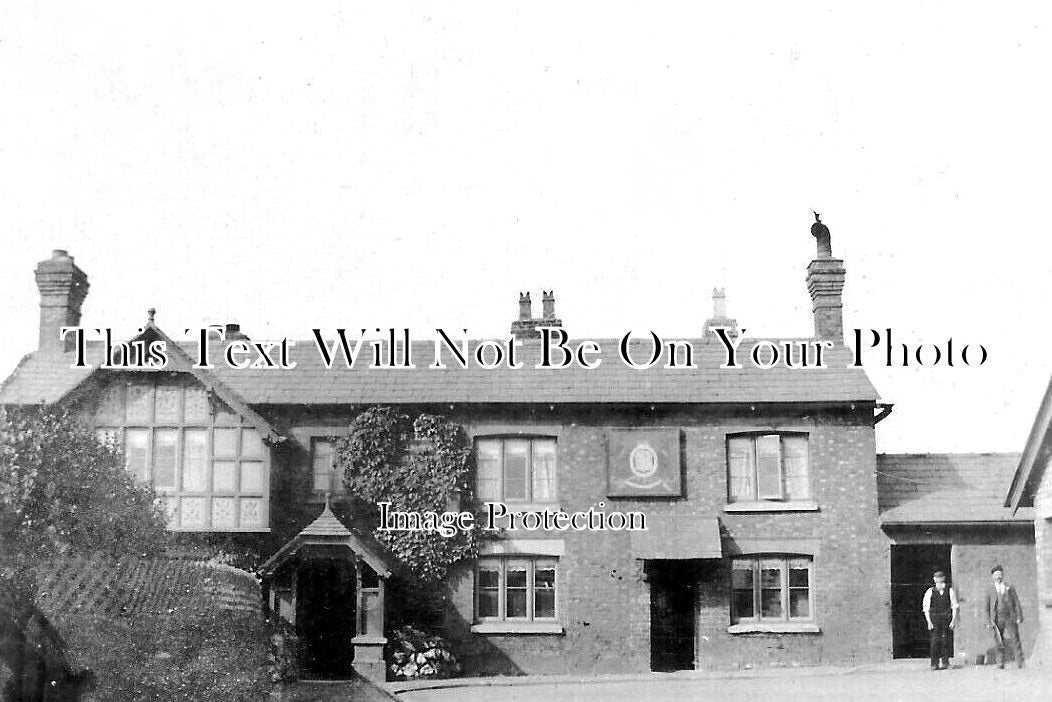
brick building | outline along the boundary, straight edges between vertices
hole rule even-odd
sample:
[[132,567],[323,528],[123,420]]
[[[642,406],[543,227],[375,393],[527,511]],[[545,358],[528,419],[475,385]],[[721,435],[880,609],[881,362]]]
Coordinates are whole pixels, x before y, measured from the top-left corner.
[[[523,343],[523,368],[374,369],[364,366],[327,368],[317,355],[300,355],[295,370],[194,369],[195,345],[174,342],[150,319],[139,341],[164,340],[172,352],[165,370],[100,370],[100,344],[87,346],[93,369],[70,369],[73,348],[59,339],[58,328],[78,324],[88,278],[62,250],[40,263],[35,274],[41,294],[40,349],[26,356],[0,389],[0,404],[67,404],[100,431],[120,438],[131,470],[163,492],[172,530],[236,535],[271,555],[265,568],[272,608],[301,629],[308,644],[317,631],[340,635],[347,646],[317,668],[341,670],[350,659],[367,675],[380,675],[385,586],[393,571],[389,558],[323,505],[325,493],[341,490],[332,466],[332,444],[364,406],[385,405],[443,414],[463,425],[475,448],[478,498],[500,500],[517,510],[642,512],[648,530],[524,531],[486,542],[478,562],[461,566],[450,580],[444,630],[473,672],[588,673],[885,660],[893,654],[892,548],[919,539],[917,524],[893,522],[878,496],[875,424],[889,412],[862,369],[850,368],[841,319],[842,262],[831,255],[827,228],[816,222],[819,256],[807,267],[807,286],[814,304],[816,338],[834,341],[822,368],[720,368],[725,352],[710,328],[731,326],[718,291],[713,316],[692,342],[695,367],[632,369],[615,357],[618,339],[601,340],[603,363],[597,368],[538,369],[537,327],[556,324],[553,295],[545,292],[542,317],[534,318],[526,295],[511,330]],[[958,530],[952,538],[959,560],[969,558]],[[434,346],[421,342],[416,358],[431,359]],[[888,476],[902,470],[883,458]],[[233,325],[228,338],[245,338]]]

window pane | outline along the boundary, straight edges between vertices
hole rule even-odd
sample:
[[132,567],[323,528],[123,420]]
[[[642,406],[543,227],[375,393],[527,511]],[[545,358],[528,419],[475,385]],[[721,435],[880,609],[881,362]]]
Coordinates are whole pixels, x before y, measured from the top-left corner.
[[147,462],[148,430],[142,429],[127,429],[125,433],[125,458],[127,470],[141,482],[145,483],[148,479],[147,468]]
[[757,487],[759,499],[782,499],[781,468],[780,464],[781,450],[781,443],[779,435],[764,435],[756,438],[756,453]]
[[780,618],[782,614],[782,567],[770,567],[766,561],[761,566],[760,576],[761,594],[761,616],[765,618]]
[[156,403],[155,407],[156,414],[155,421],[159,424],[177,424],[181,423],[181,411],[180,404],[182,391],[180,386],[166,385],[161,385],[156,388]]
[[500,576],[499,570],[492,566],[480,566],[478,573],[478,617],[499,617],[499,598]]
[[784,460],[786,499],[795,500],[810,499],[810,494],[808,472],[808,445],[806,436],[784,436],[782,441]]
[[207,505],[206,498],[194,497],[185,497],[181,499],[181,523],[182,527],[197,528],[205,527],[207,525],[206,510]]
[[184,433],[184,442],[182,490],[192,492],[203,492],[208,490],[208,479],[207,468],[208,464],[207,447],[207,430],[201,429],[186,429]]
[[793,567],[793,564],[790,564],[789,575],[789,583],[790,587],[808,587],[809,583],[809,570],[805,567]]
[[212,527],[216,529],[231,529],[235,527],[235,498],[223,497],[225,498],[214,498],[212,502]]
[[147,423],[152,421],[152,409],[153,399],[152,386],[139,384],[131,384],[127,386],[127,421],[130,423]]
[[534,579],[534,618],[555,618],[555,568],[538,563],[535,568]]
[[810,616],[809,597],[809,591],[805,588],[791,588],[789,596],[790,598],[790,617],[798,618],[805,618]]
[[322,492],[334,490],[334,479],[332,445],[330,441],[318,440],[312,444],[312,458],[313,490]]
[[156,488],[174,489],[176,472],[176,445],[178,434],[177,430],[171,429],[158,429],[154,433],[153,470],[153,483]]
[[728,441],[728,496],[730,501],[747,500],[755,500],[754,483],[754,476],[755,472],[753,442],[752,437],[730,437]]
[[509,563],[506,569],[506,617],[511,618],[523,618],[527,616],[527,564],[519,562]]
[[500,456],[500,442],[496,440],[478,440],[477,445],[477,495],[480,500],[499,500],[501,496],[500,485],[501,479]]
[[504,446],[504,498],[510,500],[528,500],[527,487],[527,463],[528,441],[522,440],[507,440]]
[[533,500],[538,501],[551,501],[555,499],[556,449],[555,441],[550,440],[534,440],[532,456],[533,460]]
[[754,586],[754,574],[753,561],[735,563],[732,570],[732,611],[735,619],[747,619],[755,617]]
[[761,616],[765,618],[780,618],[782,615],[781,590],[769,590],[765,589],[761,591],[761,599],[762,603]]
[[241,456],[249,458],[262,458],[264,454],[262,440],[259,433],[254,429],[242,429],[242,441]]
[[263,492],[264,487],[263,473],[263,463],[254,461],[253,462],[243,461],[241,464],[241,478],[240,491],[243,493],[258,493]]
[[252,527],[263,525],[262,503],[262,499],[256,498],[240,498],[240,527]]
[[96,418],[117,424],[123,423],[124,419],[124,411],[123,400],[125,384],[114,382],[105,387],[101,397],[96,408]]
[[209,419],[210,414],[207,395],[204,389],[198,386],[190,386],[185,388],[185,418],[188,423],[207,423]]
[[235,468],[236,464],[232,461],[215,461],[214,464],[213,488],[215,492],[234,492],[236,489],[236,477]]
[[214,455],[224,457],[235,457],[237,454],[237,446],[238,430],[234,429],[215,429],[214,434]]

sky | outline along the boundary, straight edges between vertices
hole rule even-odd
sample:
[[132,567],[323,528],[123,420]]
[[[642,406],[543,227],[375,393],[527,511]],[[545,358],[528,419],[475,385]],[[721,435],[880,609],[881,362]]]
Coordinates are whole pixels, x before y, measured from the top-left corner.
[[0,377],[36,346],[39,307],[32,269],[55,248],[68,249],[91,280],[82,323],[132,335],[154,306],[158,324],[169,332],[234,320],[253,338],[308,338],[313,327],[468,328],[475,337],[503,337],[517,312],[518,291],[555,290],[557,312],[575,337],[608,338],[650,328],[669,338],[700,336],[714,286],[726,287],[728,311],[756,337],[808,336],[813,329],[804,272],[815,251],[812,210],[819,210],[848,273],[843,303],[846,328],[892,330],[896,343],[986,346],[990,359],[981,367],[884,368],[875,354],[865,369],[893,413],[877,427],[878,451],[1021,451],[1052,369],[1048,298],[1052,274],[1048,242],[1052,111],[1046,77],[1052,58],[1049,10],[1040,3],[987,6],[925,2],[869,4],[767,3],[531,3],[517,7],[494,3],[68,3],[14,0],[0,7]]

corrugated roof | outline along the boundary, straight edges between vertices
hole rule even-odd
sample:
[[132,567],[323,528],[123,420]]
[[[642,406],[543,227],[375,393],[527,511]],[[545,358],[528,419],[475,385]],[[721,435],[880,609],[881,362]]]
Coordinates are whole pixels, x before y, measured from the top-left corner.
[[877,454],[878,502],[882,524],[908,524],[978,522],[987,523],[1030,522],[1033,518],[1031,510],[1024,509],[1013,515],[1012,510],[1005,507],[1004,502],[1019,457],[1018,453],[979,453],[975,454]]
[[[724,353],[720,344],[693,339],[696,369],[637,369],[627,366],[617,355],[618,339],[597,340],[602,349],[600,367],[588,370],[576,365],[561,369],[537,369],[541,351],[538,342],[528,342],[518,351],[525,368],[482,369],[472,363],[466,370],[454,364],[451,354],[445,353],[446,369],[431,368],[436,351],[433,341],[413,342],[414,369],[369,368],[365,365],[325,367],[313,341],[298,341],[290,357],[298,363],[294,370],[240,370],[218,365],[213,374],[249,404],[550,403],[732,403],[877,401],[877,392],[862,369],[849,367],[850,351],[844,348],[826,352],[826,368],[790,369],[783,367],[762,370],[741,357],[742,370],[721,369]],[[0,388],[0,404],[50,403],[58,400],[88,376],[88,370],[70,368],[72,354],[36,352],[27,356]],[[641,342],[632,343],[633,357],[643,359],[649,349]],[[99,344],[89,345],[89,357],[99,357]],[[196,353],[194,345],[182,345],[190,354]],[[742,350],[752,347],[748,339],[742,344]]]

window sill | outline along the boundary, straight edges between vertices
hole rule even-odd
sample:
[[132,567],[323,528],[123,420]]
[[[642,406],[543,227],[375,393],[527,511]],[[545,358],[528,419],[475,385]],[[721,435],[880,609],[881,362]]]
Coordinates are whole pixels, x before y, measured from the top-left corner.
[[727,628],[727,634],[770,633],[821,633],[820,628],[815,624],[811,622],[781,622],[757,623],[750,622],[732,625]]
[[470,632],[480,634],[563,634],[564,630],[561,624],[557,622],[484,622],[471,626]]
[[270,533],[271,529],[268,527],[222,528],[194,527],[167,527],[167,531],[171,532],[192,533]]
[[768,501],[756,501],[754,502],[743,502],[729,503],[724,506],[724,512],[731,513],[768,512],[801,511],[819,511],[819,507],[817,503],[813,501],[798,501],[790,502]]
[[519,512],[545,512],[543,511],[557,512],[561,510],[560,502],[549,502],[545,503],[531,502],[508,502],[495,499],[487,499],[480,502],[480,507],[475,511],[482,514],[487,514],[487,503],[502,504],[507,508],[509,514]]

